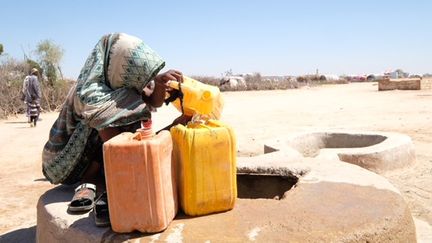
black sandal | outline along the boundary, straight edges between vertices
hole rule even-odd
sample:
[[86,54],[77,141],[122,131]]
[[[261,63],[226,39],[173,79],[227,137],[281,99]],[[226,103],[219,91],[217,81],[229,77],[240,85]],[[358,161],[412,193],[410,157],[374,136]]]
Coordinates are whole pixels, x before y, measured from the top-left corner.
[[110,225],[109,213],[108,204],[107,193],[103,192],[98,198],[95,203],[94,209],[93,212],[96,226],[101,227],[106,227]]
[[88,183],[84,183],[79,186],[75,189],[75,193],[67,209],[71,212],[84,212],[88,211],[92,209],[94,205],[94,201],[96,193],[96,187],[94,184]]

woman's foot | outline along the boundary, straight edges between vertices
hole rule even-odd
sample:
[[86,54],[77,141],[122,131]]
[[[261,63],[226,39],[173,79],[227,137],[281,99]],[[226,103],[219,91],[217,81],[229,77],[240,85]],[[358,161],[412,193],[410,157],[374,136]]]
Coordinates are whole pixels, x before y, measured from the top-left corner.
[[101,227],[106,227],[110,225],[109,211],[108,204],[107,193],[104,191],[98,198],[95,203],[94,210],[93,209],[94,218],[96,226]]
[[96,187],[94,184],[88,183],[84,183],[80,185],[75,189],[75,193],[68,207],[68,211],[71,212],[75,213],[80,212],[86,212],[90,210],[94,207],[94,203],[96,195]]

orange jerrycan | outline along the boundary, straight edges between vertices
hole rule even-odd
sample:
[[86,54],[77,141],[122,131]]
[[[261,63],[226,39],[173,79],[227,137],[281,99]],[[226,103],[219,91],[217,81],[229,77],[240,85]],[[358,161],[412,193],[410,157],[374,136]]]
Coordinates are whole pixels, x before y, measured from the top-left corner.
[[221,93],[218,87],[202,83],[186,76],[183,76],[183,84],[176,81],[171,81],[167,84],[172,88],[179,90],[183,93],[183,97],[181,102],[180,98],[175,99],[172,103],[177,109],[187,115],[192,116],[196,114],[208,115],[211,118],[216,119],[220,119],[220,118],[224,104],[224,101]]
[[195,216],[230,210],[234,207],[235,201],[237,196],[236,173],[236,139],[233,130],[228,126],[217,120],[209,120],[203,123],[190,122],[186,127],[182,125],[178,125],[171,128],[171,132],[173,139],[173,159],[176,163],[179,169],[179,194],[180,204],[184,212],[188,215]]
[[151,129],[151,121],[144,124],[142,129],[138,129],[135,133],[125,132],[120,134],[105,142],[103,147],[104,157],[104,164],[110,219],[113,231],[121,233],[130,232],[137,230],[141,232],[159,232],[164,230],[174,218],[178,210],[175,168],[171,159],[172,151],[172,139],[169,131],[162,131],[155,136]]

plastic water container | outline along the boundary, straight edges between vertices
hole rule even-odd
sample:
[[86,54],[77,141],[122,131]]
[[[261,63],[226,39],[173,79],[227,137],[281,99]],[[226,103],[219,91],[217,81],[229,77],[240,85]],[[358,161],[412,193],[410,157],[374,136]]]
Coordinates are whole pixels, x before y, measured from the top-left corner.
[[235,202],[237,195],[236,172],[236,138],[232,128],[221,122],[216,120],[209,120],[203,123],[189,123],[186,127],[182,125],[178,125],[171,128],[171,132],[173,140],[173,160],[176,162],[179,169],[179,196],[180,204],[184,212],[188,215],[195,216],[230,210],[234,207]]
[[111,224],[113,231],[121,233],[130,232],[137,230],[141,232],[159,232],[166,229],[175,216],[178,209],[175,166],[172,161],[172,139],[169,131],[162,131],[156,135],[151,131],[151,122],[146,124],[143,128],[134,133],[126,132],[120,134],[105,142],[103,147],[104,157],[104,163],[110,218]]
[[211,118],[216,119],[220,119],[224,104],[224,101],[221,93],[218,87],[211,85],[205,84],[193,79],[183,75],[183,84],[176,81],[172,81],[168,82],[169,86],[174,89],[181,90],[183,94],[183,101],[181,105],[179,97],[171,103],[181,112],[183,107],[184,114],[191,116],[198,114],[207,115]]

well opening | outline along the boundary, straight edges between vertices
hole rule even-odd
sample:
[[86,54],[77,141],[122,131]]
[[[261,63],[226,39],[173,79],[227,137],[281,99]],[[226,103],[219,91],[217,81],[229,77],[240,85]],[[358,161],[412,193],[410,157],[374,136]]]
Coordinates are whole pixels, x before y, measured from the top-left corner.
[[372,146],[382,142],[388,137],[380,135],[362,134],[355,134],[335,133],[331,133],[323,137],[325,148],[358,148]]
[[293,177],[276,175],[262,174],[237,174],[237,188],[238,198],[249,199],[273,199],[278,200],[283,199],[285,193],[293,187],[297,182],[299,178]]
[[376,145],[386,140],[387,138],[386,136],[371,134],[359,134],[337,133],[313,133],[305,136],[301,136],[296,138],[290,142],[290,146],[298,151],[305,157],[315,157],[319,154],[321,149],[332,149],[355,148],[360,148],[372,146]]

